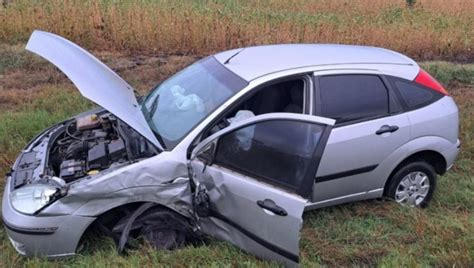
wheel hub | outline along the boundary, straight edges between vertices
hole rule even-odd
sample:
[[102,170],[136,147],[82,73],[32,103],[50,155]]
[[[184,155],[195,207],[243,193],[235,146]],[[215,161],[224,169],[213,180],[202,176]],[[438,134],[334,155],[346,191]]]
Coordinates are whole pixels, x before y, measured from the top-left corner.
[[399,203],[403,205],[414,206],[419,206],[425,199],[428,194],[430,187],[429,179],[427,175],[423,172],[419,171],[415,171],[408,174],[402,178],[399,184],[396,189],[395,200]]

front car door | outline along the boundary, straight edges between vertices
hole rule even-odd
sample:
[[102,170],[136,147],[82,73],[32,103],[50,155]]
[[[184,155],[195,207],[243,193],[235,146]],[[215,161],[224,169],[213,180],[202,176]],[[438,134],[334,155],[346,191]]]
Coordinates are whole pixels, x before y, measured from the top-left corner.
[[312,186],[326,142],[329,136],[334,120],[314,116],[284,113],[271,113],[250,118],[228,127],[212,135],[196,146],[191,156],[190,169],[194,184],[195,194],[194,204],[199,223],[203,232],[220,239],[229,241],[244,250],[263,258],[282,262],[288,265],[296,265],[299,261],[299,232],[302,226],[302,214],[312,191]]
[[314,208],[327,206],[345,202],[378,197],[382,195],[385,182],[393,168],[392,166],[398,156],[397,151],[404,144],[409,141],[410,125],[408,118],[402,111],[394,95],[382,74],[375,71],[328,71],[315,73],[316,101],[316,114],[322,116],[335,119],[336,123],[328,140],[326,150],[321,162],[321,167],[318,171],[315,181],[313,195],[313,204],[307,208]]

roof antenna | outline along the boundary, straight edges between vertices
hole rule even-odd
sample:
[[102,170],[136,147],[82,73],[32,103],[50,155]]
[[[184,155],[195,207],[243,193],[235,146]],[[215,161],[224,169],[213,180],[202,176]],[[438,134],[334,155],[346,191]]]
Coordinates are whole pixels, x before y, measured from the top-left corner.
[[228,64],[232,58],[234,58],[236,56],[246,48],[243,48],[237,52],[227,59],[224,63],[224,65]]

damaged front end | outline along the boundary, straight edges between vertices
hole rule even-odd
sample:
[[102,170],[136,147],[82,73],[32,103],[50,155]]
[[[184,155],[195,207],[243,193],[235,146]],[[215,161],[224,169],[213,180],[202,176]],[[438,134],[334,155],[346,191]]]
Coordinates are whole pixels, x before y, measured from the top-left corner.
[[87,113],[61,123],[50,128],[31,142],[19,156],[9,175],[3,203],[3,219],[12,243],[20,254],[27,255],[37,255],[53,257],[75,254],[84,233],[88,230],[98,230],[115,239],[121,251],[138,237],[142,237],[158,249],[171,249],[195,240],[195,225],[192,219],[191,196],[186,164],[173,158],[170,152],[161,152],[139,134],[107,111],[101,110]]
[[157,149],[132,129],[125,124],[110,113],[104,113],[100,114],[91,114],[75,119],[64,124],[63,131],[52,144],[50,150],[48,167],[53,174],[63,179],[68,183],[81,178],[87,175],[93,175],[98,173],[103,170],[153,156],[159,153]]
[[62,186],[88,176],[97,174],[102,171],[153,156],[158,154],[158,150],[132,129],[108,112],[103,112],[87,114],[77,118],[71,119],[52,127],[28,146],[21,154],[12,173],[13,189],[32,183],[52,183]]
[[50,128],[30,144],[20,155],[11,172],[11,205],[20,212],[27,214],[36,214],[51,203],[67,194],[69,184],[77,180],[98,174],[104,170],[125,165],[158,154],[157,149],[132,129],[111,114],[104,111],[97,113],[92,113],[68,120]]
[[[91,226],[98,224],[107,228],[114,238],[118,234],[123,238],[116,240],[125,246],[128,237],[139,235],[150,238],[163,236],[163,229],[167,235],[174,232],[164,225],[171,223],[183,230],[194,229],[190,187],[186,162],[174,153],[165,151],[146,121],[132,87],[109,68],[89,53],[66,39],[46,32],[34,31],[26,48],[51,62],[67,75],[83,96],[104,108],[82,114],[51,127],[35,138],[20,154],[7,177],[2,206],[2,217],[9,237],[17,251],[24,255],[36,255],[52,257],[74,255],[83,235]],[[166,224],[155,219],[157,215],[166,217]],[[137,215],[135,210],[146,211],[144,215]],[[161,245],[157,247],[169,248],[168,244]],[[175,242],[183,239],[175,235]]]
[[155,203],[144,203],[140,204],[131,204],[109,212],[102,216],[96,222],[94,226],[95,230],[110,237],[116,242],[118,251],[122,252],[129,248],[133,248],[138,246],[140,242],[144,241],[158,250],[171,250],[180,248],[191,243],[202,241],[202,235],[197,231],[196,224],[193,219],[184,216],[162,205]]

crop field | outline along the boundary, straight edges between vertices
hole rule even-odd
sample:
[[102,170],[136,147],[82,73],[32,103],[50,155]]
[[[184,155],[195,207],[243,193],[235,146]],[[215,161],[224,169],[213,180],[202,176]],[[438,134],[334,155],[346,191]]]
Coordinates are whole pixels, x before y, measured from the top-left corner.
[[471,60],[474,54],[472,45],[474,33],[474,4],[472,0],[417,0],[413,8],[406,8],[406,0],[289,0],[285,1],[273,0],[188,0],[181,1],[169,0],[142,0],[62,1],[2,0],[7,3],[0,10],[0,42],[11,43],[25,42],[33,29],[41,29],[57,33],[91,49],[155,53],[204,54],[230,48],[257,44],[274,43],[342,43],[374,45],[393,49],[419,59],[445,59],[462,61]]
[[[337,0],[297,1],[273,1],[269,0],[243,1],[172,1],[132,0],[112,1],[12,1],[0,6],[0,174],[7,172],[18,153],[33,136],[46,127],[95,106],[83,98],[63,74],[40,58],[25,51],[24,46],[33,29],[42,29],[57,33],[73,40],[103,60],[139,91],[144,94],[160,81],[204,55],[223,49],[253,44],[287,42],[322,42],[367,44],[386,47],[408,54],[418,60],[424,68],[444,84],[460,108],[462,150],[455,166],[438,181],[437,190],[430,206],[425,209],[404,208],[385,200],[366,201],[317,210],[305,214],[300,244],[302,267],[328,266],[439,267],[474,267],[474,67],[473,56],[474,2],[470,0],[418,0],[413,8],[407,8],[404,1]],[[201,245],[192,245],[172,252],[156,251],[146,244],[124,256],[117,253],[113,241],[102,237],[86,237],[84,248],[75,257],[51,261],[40,258],[25,258],[18,255],[9,242],[0,220],[0,267],[148,267],[163,266],[272,267],[278,265],[260,260],[227,243],[213,240]],[[0,178],[0,191],[3,192],[4,182]]]

